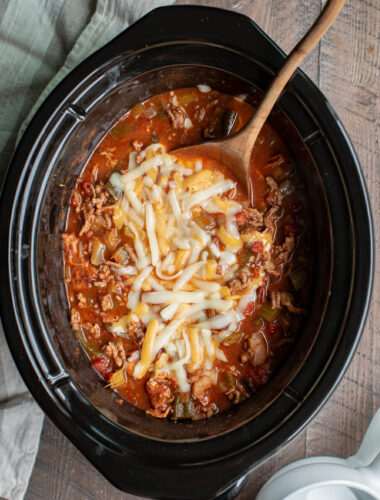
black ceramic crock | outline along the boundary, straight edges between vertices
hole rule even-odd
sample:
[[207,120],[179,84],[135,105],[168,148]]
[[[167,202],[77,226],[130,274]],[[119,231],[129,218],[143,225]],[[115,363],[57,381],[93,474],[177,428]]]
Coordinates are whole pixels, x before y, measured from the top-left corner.
[[232,498],[236,481],[288,442],[303,429],[330,395],[343,375],[356,348],[367,312],[372,282],[373,232],[367,192],[357,158],[342,125],[326,99],[304,74],[298,70],[288,85],[270,119],[291,149],[304,179],[314,223],[315,271],[310,309],[295,347],[267,385],[250,400],[225,413],[206,421],[174,423],[156,420],[126,402],[122,407],[115,403],[115,394],[102,386],[71,330],[63,279],[61,234],[64,229],[66,210],[76,176],[107,131],[130,106],[152,95],[174,88],[205,83],[216,89],[235,94],[246,93],[254,105],[284,60],[284,53],[247,17],[228,11],[204,7],[178,6],[155,9],[81,64],[55,89],[38,111],[18,146],[3,187],[1,199],[1,317],[12,354],[29,389],[48,416],[101,472],[118,488],[142,496],[166,499],[210,499],[229,491]]

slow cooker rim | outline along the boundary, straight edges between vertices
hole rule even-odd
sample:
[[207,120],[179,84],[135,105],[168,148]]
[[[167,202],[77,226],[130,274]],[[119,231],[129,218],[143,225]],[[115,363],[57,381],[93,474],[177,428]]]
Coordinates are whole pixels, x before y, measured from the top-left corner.
[[[334,377],[335,382],[327,391],[325,397],[322,401],[317,402],[316,408],[306,421],[304,419],[302,427],[299,427],[296,432],[292,434],[292,437],[302,429],[314,415],[317,410],[323,405],[325,400],[329,397],[332,391],[333,391],[343,375],[343,373],[347,367],[351,358],[353,352],[359,340],[359,334],[357,334],[354,343],[351,347],[350,351],[350,355],[346,359],[346,363],[338,378]],[[366,203],[367,212],[369,213],[369,228],[370,237],[372,237],[372,227],[371,216],[369,210],[368,199],[368,195],[366,191],[365,185],[363,183],[363,179],[357,159],[353,150],[352,145],[350,145],[347,135],[345,136],[346,143],[350,148],[356,164],[357,173],[361,181],[364,196],[364,200]],[[373,246],[373,242],[372,240],[371,249],[371,261],[368,284],[367,289],[370,293],[373,275],[372,274],[372,268]],[[361,321],[359,327],[359,331],[361,330],[365,320],[365,316],[368,308],[369,297],[369,293],[367,293],[367,297],[365,301],[366,302],[364,312],[362,315]],[[31,135],[31,130],[32,126],[31,125],[29,132],[26,133],[24,137],[23,142],[20,146],[18,151],[15,155],[13,163],[17,163],[17,156],[20,156],[22,147],[25,146],[25,137],[27,137],[27,134]],[[2,316],[5,317],[4,315],[6,307],[3,307],[3,300],[2,303]],[[336,124],[342,128],[339,119],[336,119]],[[11,350],[15,349],[15,353],[17,350],[17,341]],[[12,344],[13,340],[8,338],[8,341]],[[24,345],[26,352],[29,347]],[[39,114],[38,112],[35,118],[34,123]],[[45,409],[45,412],[49,414],[50,412]],[[200,9],[207,9],[209,8],[203,7]],[[20,369],[20,365],[19,367],[20,371],[23,372],[23,369]],[[7,183],[12,182],[7,179]],[[6,247],[2,243],[2,247]],[[2,274],[2,282],[3,280],[3,272]],[[21,365],[21,361],[17,364]],[[300,412],[296,412],[297,414],[302,413]],[[302,420],[302,417],[299,418]],[[167,8],[162,8],[165,9]],[[161,9],[156,9],[159,10]],[[37,127],[38,129],[38,124]],[[2,252],[3,254],[3,249]]]

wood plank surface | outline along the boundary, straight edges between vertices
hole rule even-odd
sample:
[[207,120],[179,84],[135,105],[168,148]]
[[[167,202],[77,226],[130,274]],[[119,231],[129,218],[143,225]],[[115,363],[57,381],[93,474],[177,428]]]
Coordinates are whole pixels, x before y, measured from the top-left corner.
[[[379,64],[380,2],[376,0],[347,0],[342,12],[332,28],[301,66],[326,95],[342,120],[358,153],[364,172],[371,197],[377,241],[377,255],[379,255],[380,220],[379,103]],[[332,397],[305,431],[279,453],[251,473],[248,484],[237,500],[253,499],[264,482],[274,473],[286,464],[306,456],[321,455],[347,456],[355,452],[373,415],[380,404],[380,269],[378,265],[370,313],[358,350],[342,382]],[[50,421],[46,419],[41,438],[39,451],[26,496],[26,500],[137,499],[112,487],[57,429]],[[316,18],[322,6],[319,0],[234,0],[230,1],[206,0],[176,2],[183,4],[197,4],[229,8],[248,15],[260,25],[287,53]]]

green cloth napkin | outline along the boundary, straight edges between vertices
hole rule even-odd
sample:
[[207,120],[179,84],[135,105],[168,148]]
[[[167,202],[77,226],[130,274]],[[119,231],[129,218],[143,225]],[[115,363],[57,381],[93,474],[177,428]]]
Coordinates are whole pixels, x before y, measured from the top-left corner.
[[[113,38],[130,24],[153,8],[173,2],[169,0],[0,0],[0,186],[18,138],[41,103],[64,76],[82,60]],[[24,496],[36,456],[43,419],[43,414],[24,385],[9,352],[0,323],[0,497],[12,500],[21,500]]]

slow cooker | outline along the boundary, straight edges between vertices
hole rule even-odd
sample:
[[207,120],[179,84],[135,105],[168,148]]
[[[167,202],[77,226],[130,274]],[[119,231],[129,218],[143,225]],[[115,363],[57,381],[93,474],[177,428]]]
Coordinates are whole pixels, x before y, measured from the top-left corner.
[[313,217],[315,268],[310,310],[296,344],[270,381],[250,400],[206,421],[176,423],[156,420],[130,404],[117,405],[115,393],[106,388],[92,369],[71,328],[64,285],[61,235],[64,230],[66,213],[75,180],[94,149],[110,128],[132,105],[155,94],[174,88],[203,84],[234,95],[246,93],[250,102],[257,103],[286,56],[248,17],[229,11],[198,6],[173,6],[152,11],[82,63],[60,83],[39,109],[20,142],[12,160],[2,191],[0,216],[3,232],[0,245],[1,316],[10,349],[27,386],[46,414],[107,479],[120,489],[137,495],[165,499],[189,499],[232,498],[243,482],[241,478],[284,445],[303,429],[328,398],[343,376],[358,343],[369,305],[373,266],[373,230],[367,192],[358,160],[344,128],[327,100],[304,73],[298,70],[285,89],[270,119],[291,150],[304,180]]

